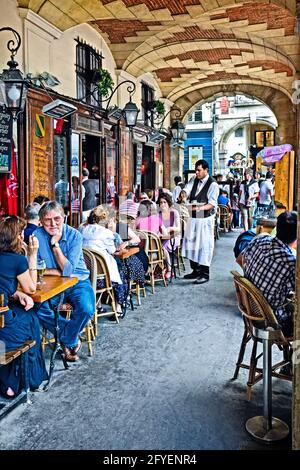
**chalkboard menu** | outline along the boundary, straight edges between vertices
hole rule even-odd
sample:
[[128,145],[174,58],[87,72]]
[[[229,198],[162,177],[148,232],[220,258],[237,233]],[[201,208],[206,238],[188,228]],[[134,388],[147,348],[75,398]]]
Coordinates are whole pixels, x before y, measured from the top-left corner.
[[13,120],[11,114],[7,112],[4,108],[0,107],[0,173],[5,173],[10,172],[11,168],[12,141],[12,128]]

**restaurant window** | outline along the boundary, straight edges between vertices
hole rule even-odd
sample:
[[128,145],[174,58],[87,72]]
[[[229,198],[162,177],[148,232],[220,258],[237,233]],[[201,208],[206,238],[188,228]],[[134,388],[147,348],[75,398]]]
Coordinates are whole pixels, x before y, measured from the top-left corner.
[[154,89],[148,85],[142,82],[141,87],[141,95],[142,101],[141,99],[142,111],[142,118],[144,122],[145,125],[152,126],[153,128],[153,117],[151,113],[149,113],[149,109],[154,100]]
[[197,110],[196,112],[195,110],[194,117],[194,121],[197,122],[202,122],[202,110]]
[[265,147],[274,146],[275,144],[275,131],[273,130],[264,130],[262,131],[255,131],[255,143],[256,147]]
[[[99,106],[99,102],[101,101],[101,94],[97,88],[94,92],[95,86],[91,83],[93,82],[94,72],[102,68],[102,62],[103,56],[95,49],[91,46],[81,41],[77,37],[76,54],[76,76],[77,98],[87,104],[94,106]],[[92,90],[94,94],[91,94]]]

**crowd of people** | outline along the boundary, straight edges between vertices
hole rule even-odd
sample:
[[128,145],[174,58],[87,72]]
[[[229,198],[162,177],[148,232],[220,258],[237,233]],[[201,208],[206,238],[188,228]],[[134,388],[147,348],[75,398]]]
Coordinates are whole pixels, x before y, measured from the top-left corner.
[[[148,275],[148,258],[141,244],[139,232],[144,230],[153,232],[161,237],[165,263],[164,277],[169,280],[172,276],[170,255],[181,244],[183,257],[190,260],[191,272],[184,276],[184,280],[192,280],[197,286],[210,281],[210,267],[213,255],[215,235],[215,220],[218,204],[227,205],[233,210],[241,211],[245,231],[252,227],[254,204],[260,194],[259,207],[267,208],[271,204],[274,192],[271,175],[267,174],[264,182],[259,186],[250,169],[246,169],[245,178],[240,184],[236,209],[229,199],[227,189],[221,186],[210,176],[208,163],[204,159],[195,163],[195,174],[185,186],[179,177],[175,177],[175,187],[172,194],[167,188],[156,192],[152,189],[146,190],[137,198],[129,191],[116,212],[111,206],[100,205],[92,207],[93,191],[88,184],[88,173],[84,174],[85,191],[84,220],[78,229],[66,224],[63,205],[39,196],[25,208],[25,220],[15,216],[3,217],[0,222],[0,260],[2,268],[0,275],[0,292],[4,293],[5,305],[10,307],[5,316],[5,327],[0,329],[0,340],[5,341],[7,349],[12,349],[29,339],[35,339],[36,345],[29,352],[30,375],[29,380],[31,390],[38,388],[42,381],[47,379],[40,339],[40,325],[54,334],[54,310],[59,300],[58,296],[39,305],[34,305],[30,295],[35,292],[37,284],[37,262],[41,259],[46,261],[46,275],[73,276],[78,279],[78,283],[65,291],[64,301],[71,305],[73,311],[70,319],[59,316],[60,340],[66,361],[72,362],[79,361],[78,352],[81,346],[80,334],[95,311],[95,295],[89,279],[90,274],[85,263],[82,248],[89,248],[100,252],[106,261],[117,302],[117,312],[120,317],[124,316],[124,306],[128,300],[128,282],[134,282],[143,287]],[[244,244],[237,254],[246,276],[260,289],[274,310],[285,332],[292,333],[291,315],[287,315],[284,306],[289,292],[295,288],[295,273],[296,213],[285,212],[278,217],[276,237],[265,235]],[[20,377],[17,360],[0,369],[0,391],[9,397],[19,393]],[[126,264],[115,256],[131,244],[139,244],[139,252],[129,258]],[[28,257],[22,255],[22,246],[26,242]],[[104,280],[98,279],[99,287]]]
[[218,200],[218,204],[227,206],[231,214],[230,225],[231,228],[243,227],[246,231],[256,226],[256,219],[261,215],[268,214],[274,205],[274,175],[272,171],[268,171],[265,175],[259,172],[254,173],[251,168],[246,168],[244,172],[244,179],[235,178],[230,173],[224,183],[222,173],[215,176],[220,188],[220,192]]

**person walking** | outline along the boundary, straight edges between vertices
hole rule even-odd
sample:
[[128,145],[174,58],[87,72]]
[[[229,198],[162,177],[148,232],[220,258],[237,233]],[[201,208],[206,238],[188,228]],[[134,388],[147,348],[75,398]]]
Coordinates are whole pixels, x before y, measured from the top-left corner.
[[274,195],[274,187],[272,181],[273,176],[272,172],[267,172],[266,175],[266,180],[262,181],[260,185],[260,199],[258,205],[258,207],[265,208],[269,208],[272,201],[272,199]]
[[82,171],[82,184],[85,190],[85,194],[82,203],[82,221],[85,222],[91,211],[95,206],[96,204],[96,192],[95,181],[91,179],[89,179],[89,171],[87,168],[83,168]]
[[175,176],[174,179],[175,187],[172,193],[172,202],[175,203],[176,203],[179,195],[184,186],[184,183],[180,182],[182,181],[181,176]]
[[195,165],[195,169],[196,175],[192,177],[183,190],[187,193],[189,203],[192,204],[192,215],[188,220],[183,240],[182,251],[182,255],[190,260],[190,264],[192,269],[192,273],[185,275],[183,279],[195,279],[194,284],[202,284],[208,282],[210,274],[209,269],[212,259],[214,247],[214,223],[215,213],[218,203],[219,187],[217,183],[209,174],[209,166],[207,160],[198,160]]
[[253,177],[253,172],[250,168],[246,168],[244,173],[245,179],[241,184],[240,188],[239,197],[239,204],[242,216],[243,225],[245,232],[252,227],[253,221],[253,217],[255,206],[256,199],[259,193],[259,187],[257,181]]

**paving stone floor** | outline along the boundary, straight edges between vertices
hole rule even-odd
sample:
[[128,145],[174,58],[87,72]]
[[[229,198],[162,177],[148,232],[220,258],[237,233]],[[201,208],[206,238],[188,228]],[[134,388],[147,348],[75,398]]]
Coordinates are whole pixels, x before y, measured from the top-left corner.
[[[81,362],[73,365],[71,371],[63,371],[58,359],[53,384],[48,392],[31,394],[32,405],[21,405],[0,422],[0,449],[98,449],[112,450],[153,449],[185,450],[220,449],[261,449],[265,447],[252,440],[245,430],[245,421],[253,416],[262,414],[262,383],[255,385],[252,402],[246,402],[246,371],[241,371],[239,379],[231,382],[243,330],[243,322],[237,309],[234,289],[229,269],[238,267],[234,261],[232,249],[237,232],[222,235],[216,246],[210,283],[194,286],[191,281],[177,280],[167,288],[158,286],[154,296],[149,292],[141,307],[129,312],[119,325],[102,318],[99,335],[94,345],[94,357],[88,358],[86,354],[86,345],[81,349]],[[275,379],[273,383],[273,414],[291,424],[291,384]],[[280,444],[268,448],[288,449],[291,444],[289,438]]]

